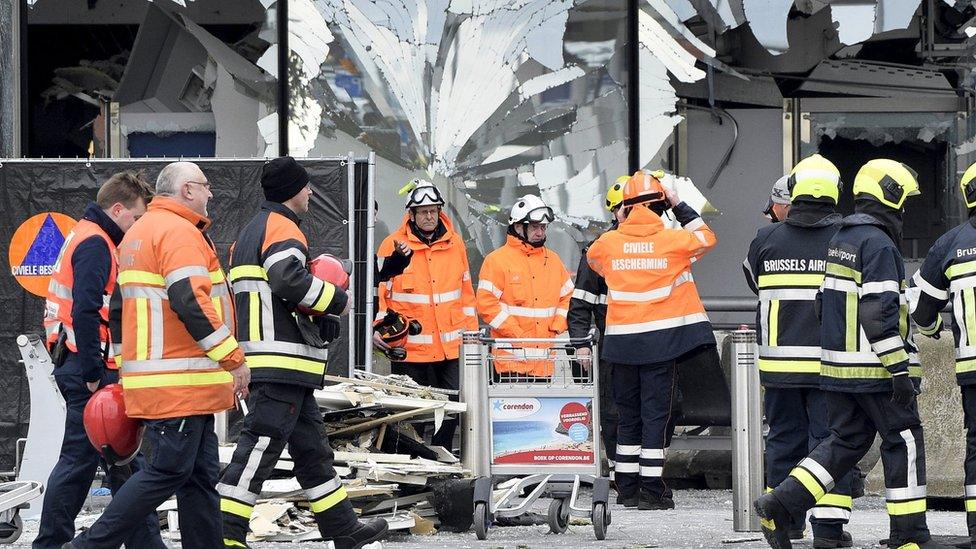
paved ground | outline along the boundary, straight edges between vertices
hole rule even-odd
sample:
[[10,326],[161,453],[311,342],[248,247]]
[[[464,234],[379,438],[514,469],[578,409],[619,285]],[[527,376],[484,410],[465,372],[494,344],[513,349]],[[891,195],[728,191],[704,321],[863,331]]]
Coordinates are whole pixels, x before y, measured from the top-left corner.
[[[491,530],[488,541],[479,542],[472,531],[464,534],[440,533],[430,536],[397,535],[383,545],[392,549],[523,548],[603,548],[607,549],[630,548],[706,548],[757,549],[766,547],[759,534],[732,532],[732,505],[730,491],[676,491],[676,509],[671,511],[640,512],[612,505],[612,522],[606,541],[595,541],[591,525],[571,525],[567,533],[559,535],[549,534],[547,526],[498,528]],[[883,499],[875,497],[856,499],[854,519],[849,528],[855,539],[855,547],[879,547],[878,540],[887,536],[888,522]],[[963,512],[929,512],[928,521],[933,534],[962,536],[966,534],[965,517]],[[323,548],[323,543],[255,543],[254,548],[269,549]],[[28,547],[36,532],[36,521],[26,521],[24,534],[14,547]],[[86,515],[79,520],[79,525],[91,524],[96,515]],[[809,537],[795,546],[802,548],[813,547]]]

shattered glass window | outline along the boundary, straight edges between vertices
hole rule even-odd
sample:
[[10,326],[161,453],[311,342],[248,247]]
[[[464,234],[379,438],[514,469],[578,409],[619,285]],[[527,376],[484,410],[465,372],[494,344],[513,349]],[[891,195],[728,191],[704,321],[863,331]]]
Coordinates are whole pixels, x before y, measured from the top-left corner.
[[607,184],[628,170],[627,39],[626,3],[612,0],[481,0],[455,1],[293,0],[289,2],[290,90],[289,150],[297,156],[331,156],[373,150],[378,154],[376,194],[380,207],[377,239],[402,222],[404,197],[396,193],[412,177],[431,179],[447,196],[450,214],[464,230],[473,271],[478,272],[480,258],[503,242],[509,207],[523,194],[539,194],[557,211],[557,222],[547,242],[573,271],[579,258],[579,243],[593,237],[609,218],[602,205]]
[[263,0],[178,0],[174,2],[152,2],[147,0],[67,2],[52,0],[31,0],[27,9],[29,141],[25,155],[37,157],[119,157],[202,156],[245,157],[262,156],[269,147],[278,147],[276,142],[268,143],[256,129],[260,120],[276,112],[275,14]]
[[917,172],[921,195],[910,199],[906,202],[902,251],[907,259],[923,259],[935,240],[949,229],[966,219],[965,209],[959,197],[958,180],[973,160],[976,147],[972,124],[963,113],[927,112],[898,113],[838,112],[804,113],[804,125],[809,124],[809,128],[801,137],[801,157],[818,152],[838,165],[846,191],[842,194],[840,209],[845,215],[853,212],[853,199],[850,192],[858,169],[869,160],[876,158],[889,158],[904,163]]

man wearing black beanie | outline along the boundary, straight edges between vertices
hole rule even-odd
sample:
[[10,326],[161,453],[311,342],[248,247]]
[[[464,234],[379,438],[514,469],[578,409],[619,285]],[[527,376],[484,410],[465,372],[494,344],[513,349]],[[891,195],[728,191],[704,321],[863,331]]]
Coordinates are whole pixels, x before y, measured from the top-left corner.
[[312,391],[322,387],[328,351],[305,339],[299,325],[307,316],[340,315],[348,312],[349,297],[341,288],[312,276],[308,269],[308,243],[300,227],[299,215],[307,213],[312,192],[308,172],[292,157],[280,157],[264,163],[261,184],[266,200],[241,232],[233,249],[229,276],[235,295],[237,336],[252,372],[251,395],[243,429],[231,463],[226,468],[217,487],[221,497],[225,548],[244,548],[250,516],[263,484],[272,471],[286,444],[295,463],[295,474],[306,495],[324,541],[333,541],[336,549],[356,549],[384,537],[388,527],[383,519],[375,518],[361,524],[333,467],[333,450],[323,438],[323,421]]

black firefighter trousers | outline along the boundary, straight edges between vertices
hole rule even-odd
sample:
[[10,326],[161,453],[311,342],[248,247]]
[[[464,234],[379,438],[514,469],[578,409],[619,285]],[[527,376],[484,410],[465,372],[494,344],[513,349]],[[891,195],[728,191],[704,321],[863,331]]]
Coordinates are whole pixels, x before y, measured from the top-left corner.
[[326,539],[344,535],[357,526],[357,517],[333,467],[334,454],[325,437],[323,420],[311,388],[285,384],[256,382],[251,384],[251,395],[248,400],[249,413],[245,416],[243,428],[232,461],[224,471],[217,486],[223,523],[224,547],[244,547],[250,517],[264,481],[268,478],[286,445],[294,464],[294,474],[305,492],[321,534]]
[[930,539],[925,517],[926,505],[926,481],[923,433],[916,402],[908,409],[891,402],[891,392],[875,393],[847,393],[824,391],[828,411],[830,435],[790,472],[789,477],[773,491],[773,495],[787,508],[795,520],[802,521],[805,513],[826,493],[834,487],[835,481],[847,474],[867,452],[872,444],[876,433],[880,434],[882,441],[881,450],[886,490],[886,500],[890,523],[890,547],[897,547],[909,543],[922,543]]

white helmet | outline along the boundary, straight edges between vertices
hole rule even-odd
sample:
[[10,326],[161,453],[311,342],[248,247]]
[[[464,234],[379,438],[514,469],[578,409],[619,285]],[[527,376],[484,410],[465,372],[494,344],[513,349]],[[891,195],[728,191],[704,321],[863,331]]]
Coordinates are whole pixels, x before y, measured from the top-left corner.
[[554,219],[554,214],[552,208],[548,207],[540,197],[533,195],[525,195],[516,202],[511,211],[509,221],[510,225],[521,223],[525,223],[536,222],[544,224],[551,223]]
[[403,191],[408,193],[408,197],[405,206],[408,209],[417,207],[433,205],[438,206],[442,206],[446,203],[437,188],[429,181],[417,178],[410,181]]

